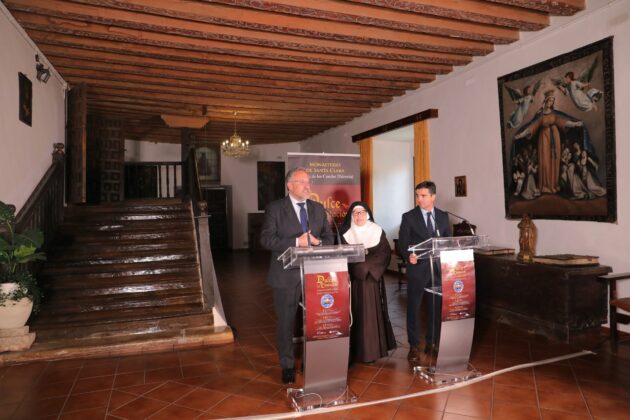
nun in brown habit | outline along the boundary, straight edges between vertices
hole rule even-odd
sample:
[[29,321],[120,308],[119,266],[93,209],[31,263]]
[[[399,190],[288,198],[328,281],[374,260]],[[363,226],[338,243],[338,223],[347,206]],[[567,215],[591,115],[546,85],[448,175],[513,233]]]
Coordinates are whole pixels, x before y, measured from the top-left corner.
[[349,264],[349,270],[351,281],[351,294],[353,323],[351,329],[350,352],[350,362],[360,362],[369,363],[388,355],[388,351],[396,349],[396,342],[387,309],[387,301],[383,275],[389,264],[391,257],[391,250],[384,231],[380,226],[373,222],[373,216],[371,210],[365,202],[353,202],[341,226],[342,242],[349,244],[363,244],[367,253],[363,262]]

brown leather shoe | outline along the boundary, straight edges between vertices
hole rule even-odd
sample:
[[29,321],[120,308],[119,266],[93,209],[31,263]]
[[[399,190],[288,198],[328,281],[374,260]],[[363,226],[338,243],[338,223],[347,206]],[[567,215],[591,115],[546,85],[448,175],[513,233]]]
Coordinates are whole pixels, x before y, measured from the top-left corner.
[[421,352],[419,346],[415,345],[411,345],[409,350],[408,357],[407,357],[409,361],[419,361],[421,356]]

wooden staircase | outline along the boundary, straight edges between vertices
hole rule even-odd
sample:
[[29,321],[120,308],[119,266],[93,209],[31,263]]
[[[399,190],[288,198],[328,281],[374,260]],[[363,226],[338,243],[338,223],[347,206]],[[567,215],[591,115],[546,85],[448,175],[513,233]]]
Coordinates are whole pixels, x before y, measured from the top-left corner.
[[209,344],[231,342],[233,338],[229,328],[215,329],[213,325],[212,308],[204,308],[194,224],[190,204],[175,200],[158,201],[92,206],[70,206],[66,209],[64,222],[39,277],[45,296],[40,313],[30,321],[31,330],[37,333],[36,342],[30,351],[0,355],[0,362],[71,357],[88,357],[141,352],[151,352]]

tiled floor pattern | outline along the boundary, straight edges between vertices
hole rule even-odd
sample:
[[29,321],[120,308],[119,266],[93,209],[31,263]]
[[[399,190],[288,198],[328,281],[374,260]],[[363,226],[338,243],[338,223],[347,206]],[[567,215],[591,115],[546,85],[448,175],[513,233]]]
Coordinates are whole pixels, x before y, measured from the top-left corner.
[[[35,363],[0,367],[0,419],[178,419],[207,419],[289,412],[274,349],[274,321],[270,292],[265,284],[266,260],[259,255],[240,252],[215,257],[228,321],[236,330],[238,341],[232,345],[196,350],[93,360],[73,360]],[[630,419],[630,344],[621,347],[618,356],[611,356],[604,343],[595,355],[508,373],[458,390],[308,418],[361,419],[555,419]],[[370,365],[360,364],[350,367],[349,385],[363,402],[411,393],[434,388],[412,375],[407,361],[404,326],[405,290],[400,291],[393,275],[388,281],[390,313],[400,347],[389,356]],[[471,362],[483,373],[580,350],[503,327],[482,322],[478,323]],[[598,347],[592,341],[586,346]]]

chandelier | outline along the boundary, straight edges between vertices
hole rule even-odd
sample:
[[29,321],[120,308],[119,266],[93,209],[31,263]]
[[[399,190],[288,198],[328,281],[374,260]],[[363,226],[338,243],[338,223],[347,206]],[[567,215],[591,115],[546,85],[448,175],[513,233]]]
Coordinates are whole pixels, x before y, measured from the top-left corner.
[[221,145],[221,152],[225,155],[235,158],[239,158],[248,156],[250,152],[249,145],[249,141],[245,141],[237,134],[236,129],[236,118],[237,112],[234,112],[234,133],[228,140],[224,140]]

